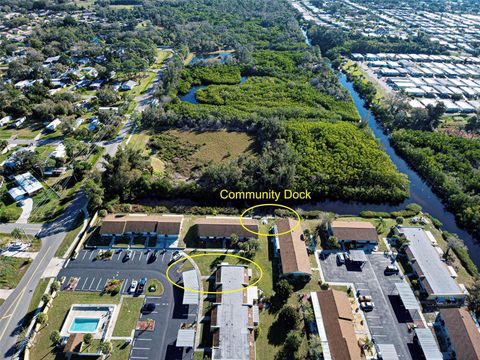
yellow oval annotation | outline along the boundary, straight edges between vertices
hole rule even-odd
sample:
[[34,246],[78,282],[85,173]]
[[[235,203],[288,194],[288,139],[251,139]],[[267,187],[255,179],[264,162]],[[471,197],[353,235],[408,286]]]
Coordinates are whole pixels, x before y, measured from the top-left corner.
[[[185,291],[196,293],[207,294],[224,294],[238,292],[242,291],[258,284],[263,277],[263,271],[260,265],[254,261],[244,257],[238,255],[221,253],[206,253],[202,254],[186,255],[169,265],[166,271],[166,277],[169,282],[175,286]],[[193,260],[193,258],[198,257],[202,257],[205,256],[214,256],[216,257],[225,256],[243,260],[248,262],[254,265],[258,269],[260,274],[258,279],[254,282],[245,287],[234,289],[222,291],[209,291],[187,288],[174,282],[169,275],[170,269],[176,264],[182,261],[188,260],[189,258]]]
[[301,223],[301,219],[299,214],[293,209],[285,205],[279,204],[266,203],[264,204],[259,204],[251,207],[245,210],[240,216],[240,224],[244,229],[253,234],[259,236],[270,236],[273,234],[256,232],[249,229],[243,224],[243,219],[245,214],[249,211],[259,207],[267,207],[265,206],[274,207],[281,207],[286,209],[294,213],[297,219],[297,224],[290,229],[290,230],[282,232],[277,234],[277,236],[282,235],[284,235],[292,232],[299,227]]

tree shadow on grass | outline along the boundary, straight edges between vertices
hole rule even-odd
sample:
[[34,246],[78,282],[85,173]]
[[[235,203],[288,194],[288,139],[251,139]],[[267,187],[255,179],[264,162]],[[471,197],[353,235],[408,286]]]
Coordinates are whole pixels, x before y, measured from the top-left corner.
[[279,346],[283,344],[289,331],[289,330],[284,327],[283,324],[280,323],[278,319],[276,321],[272,323],[271,327],[269,329],[267,339],[268,337],[268,342],[273,345]]

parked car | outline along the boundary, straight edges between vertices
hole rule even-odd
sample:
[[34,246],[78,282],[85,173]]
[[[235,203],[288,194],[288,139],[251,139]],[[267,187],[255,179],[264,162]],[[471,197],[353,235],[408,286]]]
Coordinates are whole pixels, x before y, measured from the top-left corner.
[[398,274],[399,272],[399,268],[397,266],[393,265],[388,265],[385,269],[385,274]]
[[143,277],[145,278],[141,278],[138,284],[137,290],[138,291],[136,292],[140,294],[143,293],[145,286],[147,282],[147,278]]
[[157,251],[155,251],[151,253],[148,259],[148,263],[153,263],[157,258]]
[[362,295],[358,297],[359,302],[370,302],[372,301],[372,297],[369,295]]
[[153,303],[145,303],[142,308],[142,310],[141,310],[143,314],[150,313],[154,311],[156,307],[157,306]]
[[180,250],[179,252],[178,250],[174,252],[172,256],[172,262],[174,262],[180,259],[182,256],[180,252]]
[[360,307],[361,305],[362,310],[366,311],[370,311],[374,309],[374,303],[370,301],[366,302],[361,302]]
[[128,261],[131,258],[132,252],[131,250],[127,250],[127,251],[123,259],[124,261]]
[[344,253],[340,253],[342,252],[338,253],[337,253],[336,257],[338,265],[339,263],[340,265],[345,263],[345,257]]
[[130,287],[128,291],[130,293],[134,293],[136,291],[138,283],[136,280],[132,280]]

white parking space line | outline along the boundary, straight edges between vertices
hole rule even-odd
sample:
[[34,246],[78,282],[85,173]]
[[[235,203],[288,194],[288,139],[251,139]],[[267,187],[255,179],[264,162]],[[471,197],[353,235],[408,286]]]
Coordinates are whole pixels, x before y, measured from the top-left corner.
[[162,258],[162,263],[164,261],[165,253],[163,253]]
[[136,338],[135,341],[152,341],[152,339],[148,338]]
[[119,261],[122,254],[122,251],[120,251],[117,258],[117,261]]
[[370,328],[384,328],[384,326],[380,325],[371,325]]
[[136,252],[134,250],[132,253],[131,260],[133,261],[135,257]]
[[150,359],[148,357],[144,357],[130,356],[130,359]]
[[82,262],[84,260],[87,254],[87,251],[84,251],[83,253]]
[[88,277],[87,277],[84,282],[82,286],[81,285],[80,289],[83,290],[88,280]]
[[140,255],[138,261],[141,261],[142,255],[144,253],[140,252]]
[[121,292],[125,292],[126,289],[128,285],[127,286],[128,282],[129,279],[127,277],[127,280],[126,278],[122,287]]
[[91,260],[93,255],[94,255],[95,251],[91,251],[91,253],[89,257],[89,260]]
[[135,347],[131,349],[135,350],[149,350],[152,348],[137,347]]
[[379,334],[374,334],[375,337],[387,337],[387,335]]
[[96,291],[100,290],[97,288],[99,287],[101,283],[103,278],[100,278],[97,285],[95,289]]
[[89,287],[87,288],[90,290],[95,280],[95,277],[94,277],[91,282]]

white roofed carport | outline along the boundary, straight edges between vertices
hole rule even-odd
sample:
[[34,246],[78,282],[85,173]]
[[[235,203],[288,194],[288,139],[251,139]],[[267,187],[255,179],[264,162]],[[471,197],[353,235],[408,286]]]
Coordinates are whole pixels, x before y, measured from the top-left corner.
[[183,283],[184,289],[185,287],[183,298],[183,305],[199,305],[199,292],[188,291],[188,289],[196,290],[199,291],[199,283],[197,275],[195,270],[190,270],[182,272]]
[[400,297],[405,308],[405,309],[409,310],[420,311],[420,306],[412,290],[408,284],[404,282],[398,282],[400,283],[395,283],[395,287]]
[[178,347],[192,347],[193,349],[195,337],[195,330],[193,329],[179,329],[177,336],[176,345]]
[[381,354],[381,359],[384,360],[396,360],[400,359],[393,344],[377,344],[377,353]]

